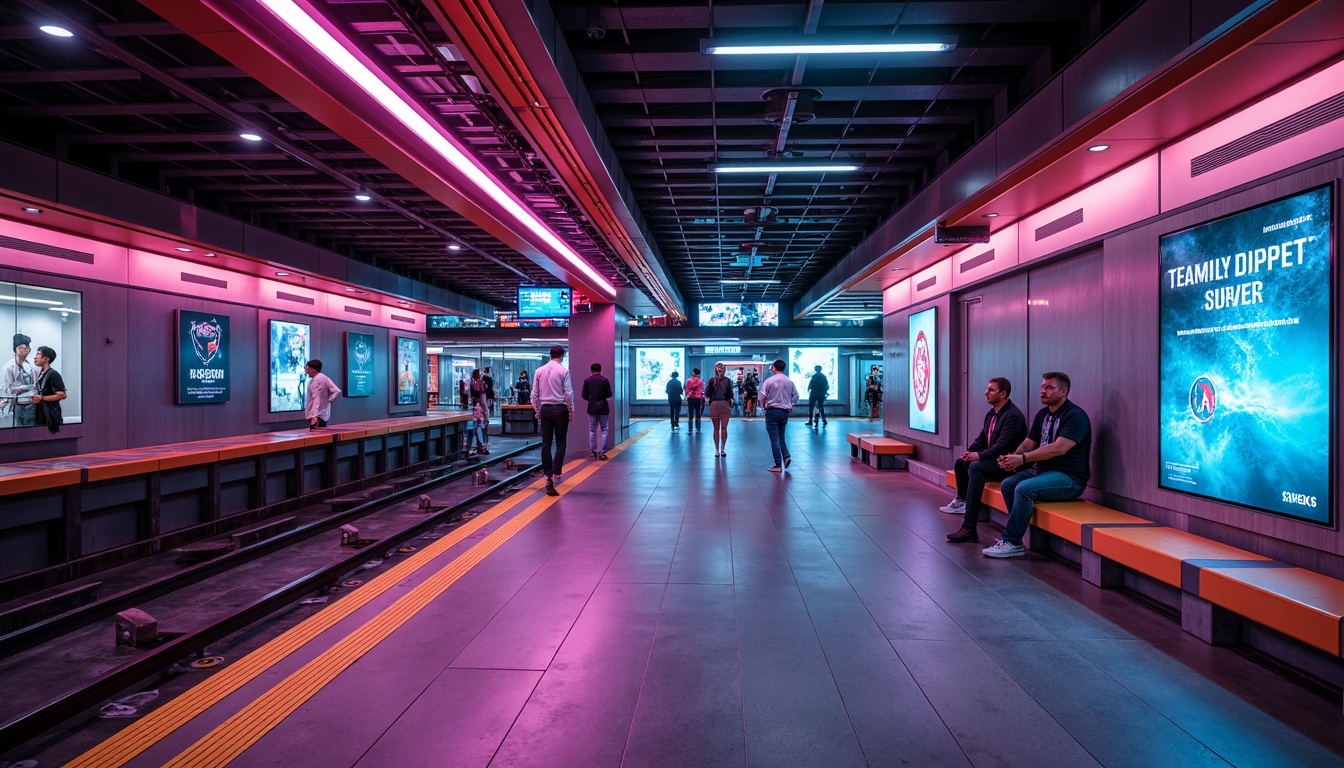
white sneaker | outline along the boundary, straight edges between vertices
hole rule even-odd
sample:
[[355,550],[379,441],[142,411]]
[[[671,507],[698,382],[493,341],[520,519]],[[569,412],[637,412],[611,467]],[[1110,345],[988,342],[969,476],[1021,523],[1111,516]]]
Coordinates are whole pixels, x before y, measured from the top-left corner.
[[960,515],[965,513],[965,503],[962,499],[954,497],[948,504],[939,508],[941,512]]
[[1026,552],[1023,545],[1014,545],[1002,539],[998,539],[993,545],[982,550],[982,554],[988,557],[999,558],[1008,558],[1025,556]]

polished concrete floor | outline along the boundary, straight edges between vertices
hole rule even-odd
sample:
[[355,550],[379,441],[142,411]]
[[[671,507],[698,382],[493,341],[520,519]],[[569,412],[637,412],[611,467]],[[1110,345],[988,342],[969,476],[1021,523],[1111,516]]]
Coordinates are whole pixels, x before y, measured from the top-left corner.
[[[714,458],[711,437],[659,424],[608,462],[566,468],[563,496],[311,696],[234,760],[232,765],[415,766],[1272,766],[1344,764],[1344,726],[1339,707],[1227,649],[1212,648],[1183,633],[1177,623],[1119,594],[1090,587],[1070,567],[1036,555],[1006,562],[981,557],[978,546],[943,543],[958,520],[935,510],[949,495],[902,472],[877,472],[849,460],[845,432],[868,430],[867,421],[835,419],[819,433],[794,420],[787,431],[794,462],[787,474],[774,476],[763,422],[733,420],[727,458]],[[387,606],[377,600],[129,763],[160,766]],[[520,512],[515,509],[405,581],[410,590]]]

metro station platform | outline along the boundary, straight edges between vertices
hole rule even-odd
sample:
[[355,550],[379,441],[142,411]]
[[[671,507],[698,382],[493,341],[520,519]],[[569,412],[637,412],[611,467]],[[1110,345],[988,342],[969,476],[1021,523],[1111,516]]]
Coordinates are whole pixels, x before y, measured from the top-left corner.
[[867,429],[865,421],[835,419],[819,433],[791,421],[792,466],[783,476],[771,474],[768,441],[761,421],[734,419],[725,458],[715,459],[711,437],[660,423],[611,452],[611,461],[568,464],[555,499],[536,482],[245,656],[231,660],[191,689],[135,721],[102,724],[112,735],[69,764],[76,766],[224,765],[419,766],[1003,766],[1337,766],[1344,762],[1340,706],[1231,649],[1212,647],[1182,631],[1179,623],[1119,592],[1092,587],[1064,563],[1034,553],[1012,562],[986,559],[978,546],[943,543],[957,519],[936,511],[948,493],[900,471],[875,471],[849,458],[845,432]]

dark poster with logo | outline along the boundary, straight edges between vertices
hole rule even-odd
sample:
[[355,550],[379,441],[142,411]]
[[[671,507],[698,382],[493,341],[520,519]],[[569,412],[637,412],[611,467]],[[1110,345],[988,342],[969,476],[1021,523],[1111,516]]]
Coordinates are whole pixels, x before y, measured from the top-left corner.
[[374,369],[374,336],[369,334],[346,332],[346,380],[345,397],[373,396],[375,390]]
[[1331,523],[1333,389],[1332,366],[1332,187],[1321,187],[1162,237],[1160,245],[1160,487],[1323,524]]
[[229,317],[224,315],[178,310],[178,348],[177,363],[178,381],[177,404],[221,403],[230,400],[230,348]]

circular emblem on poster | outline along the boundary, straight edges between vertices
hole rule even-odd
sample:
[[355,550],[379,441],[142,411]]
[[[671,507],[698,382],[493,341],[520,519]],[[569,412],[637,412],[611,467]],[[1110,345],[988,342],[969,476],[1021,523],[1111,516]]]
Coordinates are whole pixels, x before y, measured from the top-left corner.
[[1202,423],[1207,423],[1213,418],[1217,407],[1217,392],[1214,384],[1208,376],[1200,376],[1193,382],[1189,394],[1189,404],[1191,412],[1195,419]]
[[923,411],[928,403],[931,385],[931,359],[928,341],[922,330],[917,336],[912,356],[912,379],[916,404],[919,410]]

